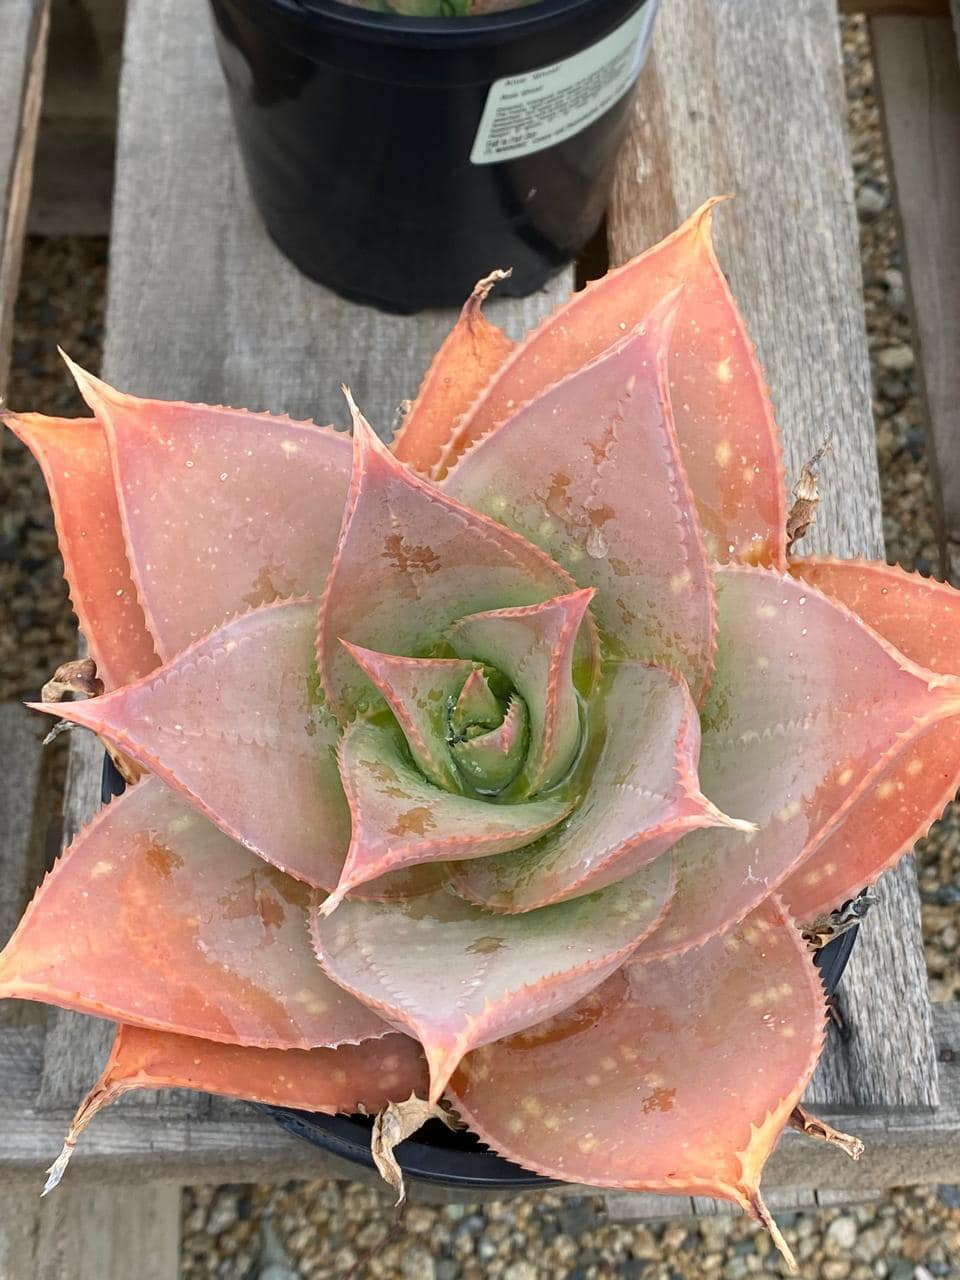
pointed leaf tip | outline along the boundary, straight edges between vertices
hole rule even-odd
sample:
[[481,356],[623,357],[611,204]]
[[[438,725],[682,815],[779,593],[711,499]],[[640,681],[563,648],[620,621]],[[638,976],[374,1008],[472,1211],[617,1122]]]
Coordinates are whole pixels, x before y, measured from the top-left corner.
[[[960,785],[960,717],[954,716],[930,725],[905,751],[889,761],[888,767],[837,828],[810,855],[783,886],[783,896],[796,918],[807,921],[827,913],[855,896],[907,853],[942,813]],[[791,563],[791,575],[818,589],[847,608],[913,662],[938,673],[960,673],[960,593],[950,586],[888,564],[805,556]]]
[[425,375],[418,394],[393,442],[394,455],[424,476],[431,473],[462,417],[513,348],[512,340],[484,317],[482,306],[494,284],[509,277],[511,271],[493,271],[478,283],[464,305],[454,327],[441,346]]
[[0,996],[36,1000],[87,1013],[187,1035],[272,1048],[309,1048],[355,1042],[385,1034],[385,1025],[363,1005],[320,974],[310,948],[308,928],[309,893],[304,886],[275,870],[188,808],[157,779],[149,776],[104,808],[48,874],[0,958]]
[[451,870],[454,885],[467,899],[499,912],[516,913],[587,894],[624,879],[660,857],[688,832],[714,824],[743,826],[706,801],[697,784],[697,761],[700,744],[699,721],[687,687],[677,674],[636,662],[608,663],[599,690],[590,701],[587,742],[573,778],[581,801],[565,823],[530,847],[501,857],[460,864]]
[[314,654],[316,601],[296,601],[266,605],[240,616],[137,683],[90,702],[43,704],[36,708],[92,729],[174,788],[225,833],[283,871],[318,887],[331,888],[336,882],[350,837],[349,815],[334,754],[338,738],[337,726],[317,696]]
[[883,786],[889,766],[908,759],[919,738],[951,712],[953,694],[863,626],[859,619],[816,589],[776,571],[743,566],[726,566],[716,569],[719,628],[716,670],[703,713],[699,773],[702,790],[724,811],[760,824],[755,834],[717,828],[693,832],[677,845],[678,889],[660,930],[639,949],[643,957],[665,956],[726,930],[791,876],[803,876],[805,861],[875,786],[892,803],[897,795]]
[[445,447],[434,474],[441,478],[473,444],[497,431],[515,411],[619,341],[680,278],[686,285],[670,351],[670,370],[675,389],[676,427],[683,461],[697,504],[711,556],[721,561],[743,559],[753,563],[784,564],[786,508],[780,446],[769,397],[755,351],[712,247],[711,224],[716,198],[701,207],[672,235],[576,295],[549,317],[500,365]]
[[159,663],[131,572],[105,435],[97,419],[63,419],[34,414],[0,413],[0,420],[27,446],[41,467],[53,508],[55,522],[71,603],[100,675],[108,688],[116,688],[149,672]]
[[321,910],[328,915],[349,891],[404,867],[484,857],[525,846],[567,816],[574,800],[556,793],[527,803],[495,804],[473,796],[444,791],[429,782],[408,759],[396,728],[359,718],[346,728],[340,740],[339,759],[341,778],[352,818],[350,844],[335,892]]
[[460,781],[450,753],[447,737],[450,711],[468,679],[478,669],[473,662],[456,659],[414,659],[381,653],[341,640],[342,644],[386,701],[401,728],[414,759],[427,778],[446,790],[460,790]]
[[117,1028],[111,1053],[100,1079],[79,1107],[69,1127],[60,1156],[51,1167],[43,1195],[59,1184],[82,1132],[99,1112],[130,1090],[182,1088],[276,1106],[327,1114],[373,1113],[413,1092],[425,1093],[428,1082],[423,1055],[415,1041],[395,1033],[332,1049],[261,1049],[154,1030],[121,1023]]
[[538,544],[582,586],[597,589],[590,608],[610,651],[616,656],[635,658],[680,670],[699,701],[708,684],[714,645],[714,612],[711,573],[694,502],[683,468],[674,425],[665,348],[675,295],[661,301],[616,343],[521,407],[465,454],[442,482],[443,491]]
[[[777,903],[767,902],[730,935],[668,961],[643,964],[633,960],[565,1013],[469,1053],[452,1079],[448,1092],[470,1129],[502,1155],[534,1171],[566,1181],[679,1194],[715,1194],[761,1214],[758,1186],[762,1169],[814,1069],[824,1041],[823,989],[798,933]],[[764,1069],[749,1072],[744,1067],[760,1062]]]
[[159,656],[166,661],[243,609],[282,598],[312,594],[320,597],[336,541],[350,474],[351,443],[345,434],[281,416],[222,407],[142,398],[117,391],[92,376],[80,373],[82,391],[94,411],[106,439],[132,579]]
[[[477,613],[457,620],[446,634],[450,645],[461,658],[469,658],[499,670],[524,701],[530,720],[530,748],[523,776],[525,791],[532,796],[556,784],[567,773],[578,752],[581,740],[581,713],[574,666],[577,638],[595,592],[592,586],[533,606]],[[591,692],[597,675],[592,671],[578,673],[585,692]]]
[[628,881],[576,901],[514,916],[496,916],[471,906],[444,889],[401,903],[359,902],[347,897],[330,918],[314,912],[312,930],[317,957],[329,977],[364,1001],[393,1027],[419,1039],[431,1068],[430,1099],[438,1099],[459,1059],[475,1046],[496,1040],[573,1004],[618,968],[660,917],[671,890],[672,877],[668,859],[662,859]]
[[[341,640],[375,651],[421,657],[431,654],[451,623],[463,616],[487,609],[533,604],[570,591],[576,584],[536,547],[486,517],[454,501],[411,472],[387,450],[366,424],[357,427],[350,493],[334,560],[321,603],[317,650],[321,678],[332,708],[343,723],[349,720],[369,693],[369,682],[343,647]],[[580,641],[587,656],[596,648],[592,632]]]

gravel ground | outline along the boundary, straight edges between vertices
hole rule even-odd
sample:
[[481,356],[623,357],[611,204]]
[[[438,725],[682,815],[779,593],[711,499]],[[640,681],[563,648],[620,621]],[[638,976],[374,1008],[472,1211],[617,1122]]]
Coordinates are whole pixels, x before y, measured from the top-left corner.
[[[348,1277],[414,1280],[686,1280],[782,1273],[767,1239],[742,1219],[720,1218],[647,1227],[604,1222],[599,1199],[544,1196],[481,1206],[409,1207],[397,1218],[386,1195],[362,1186],[322,1182],[284,1186],[197,1187],[184,1191],[182,1280],[344,1280]],[[930,514],[930,488],[900,256],[874,96],[867,35],[861,19],[846,19],[843,28],[867,315],[874,374],[874,398],[888,557],[910,568],[937,573],[938,561]],[[42,481],[16,440],[5,438],[0,476],[0,698],[32,696],[56,663],[72,653],[74,633]],[[874,1206],[777,1216],[809,1280],[927,1280],[960,1276],[960,1187],[895,1191]],[[92,370],[98,369],[106,248],[103,240],[66,238],[31,241],[26,254],[9,402],[56,414],[82,411],[55,353],[58,341]],[[917,849],[931,994],[939,1000],[960,998],[960,815],[955,805]]]

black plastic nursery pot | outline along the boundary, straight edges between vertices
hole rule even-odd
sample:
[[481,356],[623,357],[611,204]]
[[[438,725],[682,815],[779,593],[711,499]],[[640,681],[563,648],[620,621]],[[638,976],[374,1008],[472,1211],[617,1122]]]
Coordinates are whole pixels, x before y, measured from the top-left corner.
[[535,290],[585,245],[601,223],[611,186],[616,153],[625,132],[632,90],[646,52],[658,0],[552,0],[484,16],[464,18],[409,18],[350,7],[333,0],[211,0],[218,47],[252,195],[273,240],[302,271],[348,298],[400,313],[463,303],[476,281],[496,268],[513,268],[499,292],[521,297]]
[[[453,1132],[438,1121],[430,1120],[415,1136],[396,1147],[395,1155],[407,1181],[445,1187],[452,1190],[477,1190],[502,1191],[558,1185],[555,1181],[538,1175],[490,1151],[473,1135],[464,1131]],[[269,1115],[289,1133],[357,1166],[375,1169],[371,1151],[372,1117],[361,1116],[333,1116],[259,1104],[259,1109]],[[859,926],[853,926],[818,951],[815,958],[828,997],[834,995],[853,948]],[[103,804],[123,792],[125,783],[109,757],[105,755],[101,787]]]

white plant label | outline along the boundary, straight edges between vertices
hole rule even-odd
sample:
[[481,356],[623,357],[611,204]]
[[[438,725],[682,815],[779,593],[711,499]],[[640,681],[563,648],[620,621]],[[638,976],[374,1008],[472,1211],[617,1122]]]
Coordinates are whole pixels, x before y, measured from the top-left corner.
[[643,7],[602,40],[576,55],[525,74],[502,78],[491,85],[470,158],[477,165],[510,160],[548,148],[584,130],[628,92],[639,74],[649,48],[654,19],[660,0],[647,0]]

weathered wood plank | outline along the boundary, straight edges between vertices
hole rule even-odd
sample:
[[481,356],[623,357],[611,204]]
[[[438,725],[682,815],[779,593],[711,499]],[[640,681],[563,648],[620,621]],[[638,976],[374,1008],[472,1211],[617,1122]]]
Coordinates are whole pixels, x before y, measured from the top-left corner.
[[[60,824],[54,775],[55,761],[51,752],[42,748],[42,739],[48,727],[22,705],[12,703],[0,705],[0,893],[0,945],[4,945],[12,933],[27,903],[59,845]],[[5,1001],[0,1004],[0,1026],[25,1026],[43,1021],[42,1007],[19,1001]]]
[[887,139],[888,163],[900,224],[920,384],[927,411],[929,452],[939,510],[939,532],[945,570],[960,584],[960,366],[956,358],[960,345],[960,66],[950,18],[909,19],[883,16],[872,21],[871,30],[877,87]]
[[[711,193],[728,192],[738,197],[716,214],[719,252],[758,345],[783,430],[788,476],[830,436],[834,443],[818,525],[806,548],[881,557],[883,545],[851,163],[848,152],[838,30],[832,0],[767,0],[752,5],[746,22],[742,0],[675,0],[664,6],[639,94],[631,139],[621,159],[608,226],[612,260],[618,263],[661,236]],[[841,990],[848,1031],[842,1041],[835,1035],[810,1092],[811,1103],[828,1108],[930,1106],[936,1104],[936,1078],[915,874],[907,863],[881,882],[878,906],[863,929]]]
[[41,741],[47,727],[19,703],[0,705],[0,833],[0,947],[6,943],[19,919],[28,898],[42,873],[46,828],[46,813],[42,793],[43,761]]
[[[300,1177],[357,1177],[358,1171],[337,1164],[304,1142],[285,1135],[277,1125],[251,1107],[219,1102],[203,1120],[188,1119],[177,1109],[154,1110],[147,1122],[132,1098],[98,1116],[83,1137],[63,1186],[153,1179],[176,1182],[279,1180]],[[791,1132],[783,1137],[768,1166],[763,1185],[772,1193],[783,1188],[798,1192],[822,1188],[873,1196],[877,1187],[960,1182],[960,1004],[934,1006],[935,1040],[941,1052],[940,1073],[941,1106],[935,1113],[916,1111],[842,1114],[836,1117],[838,1128],[859,1134],[867,1148],[858,1164],[834,1149]],[[0,1076],[4,1089],[4,1106],[0,1110],[0,1174],[6,1192],[18,1187],[35,1188],[60,1146],[69,1114],[40,1112],[34,1106],[42,1058],[42,1032],[0,1030]],[[571,1185],[572,1195],[587,1190]]]
[[[603,1195],[607,1220],[618,1222],[654,1221],[668,1219],[711,1216],[742,1216],[742,1211],[730,1202],[710,1197],[681,1197],[641,1193],[617,1192]],[[809,1188],[776,1187],[765,1193],[766,1206],[775,1214],[803,1210],[815,1211],[819,1208],[868,1203],[882,1196],[882,1191],[876,1189],[850,1190],[817,1190]]]
[[[206,13],[199,17],[194,0],[134,1],[129,10],[124,56],[103,376],[128,391],[214,403],[229,403],[346,423],[339,383],[348,382],[369,419],[388,436],[400,401],[415,393],[422,373],[454,318],[451,312],[435,311],[412,318],[391,316],[347,303],[302,276],[269,241],[252,206],[236,150],[223,80],[215,56]],[[59,1011],[52,1014],[41,1100],[46,1108],[73,1104],[95,1077],[109,1044],[109,1030],[92,1020]],[[97,806],[101,753],[78,738],[73,744],[66,824],[75,831]],[[533,298],[489,303],[491,319],[518,336],[567,295],[573,283],[568,270]]]
[[23,1191],[4,1196],[0,1227],[0,1280],[103,1280],[126,1280],[135,1275],[140,1280],[175,1280],[179,1274],[179,1238],[180,1188],[175,1185],[154,1184],[142,1187],[63,1188],[54,1196],[41,1200],[37,1191]]
[[4,393],[8,374],[13,308],[19,280],[24,231],[29,198],[42,91],[45,54],[49,19],[49,0],[0,0],[0,187],[0,400]]

